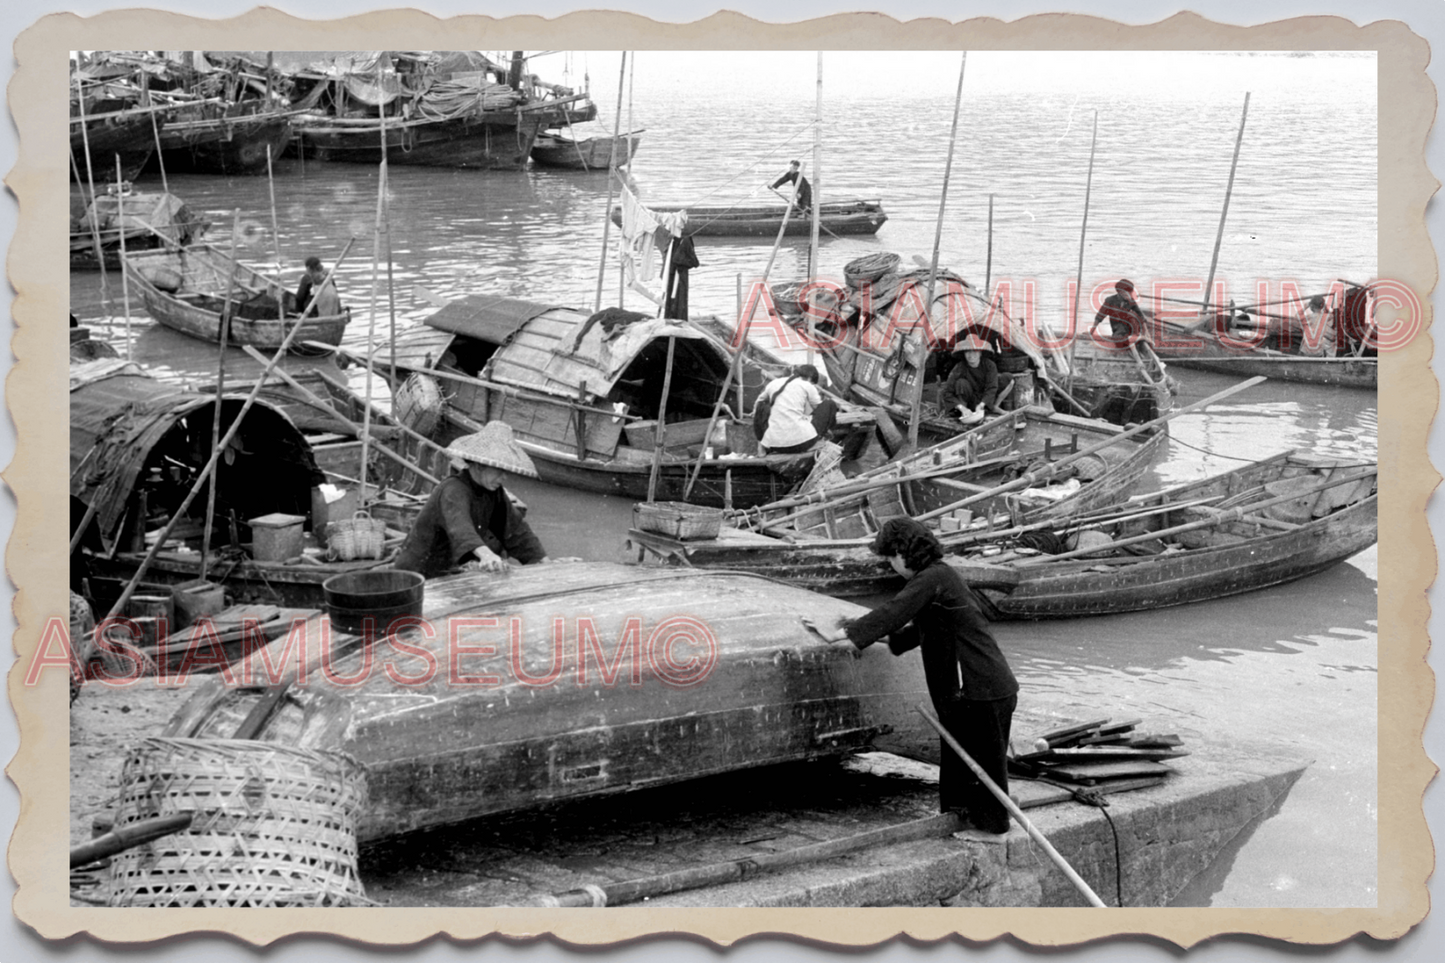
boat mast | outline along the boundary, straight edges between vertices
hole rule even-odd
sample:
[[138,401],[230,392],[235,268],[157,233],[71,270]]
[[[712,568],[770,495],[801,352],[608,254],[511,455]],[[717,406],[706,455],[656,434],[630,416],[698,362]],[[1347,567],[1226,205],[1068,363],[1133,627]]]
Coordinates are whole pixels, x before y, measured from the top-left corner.
[[620,133],[620,125],[628,56],[623,50],[619,78],[617,104],[615,115],[614,132],[609,160],[607,198],[604,213],[604,231],[601,256],[594,305],[594,313],[601,310],[602,294],[605,278],[611,219],[611,205],[614,185],[617,137]]
[[[911,448],[917,448],[929,339],[932,332],[932,313],[945,209],[954,154],[966,65],[967,52],[963,50],[952,122],[949,147],[947,156],[923,315],[924,331],[920,333],[920,349],[912,399],[909,428],[909,444]],[[906,340],[903,350],[906,356]],[[900,363],[900,372],[904,369]]]
[[[81,77],[82,60],[78,60],[76,72],[77,101],[84,154],[87,165],[86,175],[91,197],[91,221],[97,259],[101,273],[101,292],[103,304],[110,310],[106,270],[99,232],[99,212],[96,207],[97,199],[94,181],[93,160],[89,144],[87,125],[85,115],[84,96]],[[129,358],[129,343],[127,343],[127,350]]]
[[[633,129],[633,104],[635,65],[635,53],[628,67],[627,101],[628,109],[628,155],[630,158],[631,140],[631,133]],[[614,134],[609,160],[608,179],[614,176],[618,162],[618,155],[616,134]],[[626,284],[624,275],[619,266],[619,287],[618,308],[625,307],[625,290]],[[667,257],[662,266],[662,272],[664,279],[669,277],[668,269],[670,264],[671,244],[669,243]],[[664,290],[663,304],[666,304],[669,292]],[[610,203],[607,217],[610,222]],[[575,148],[580,155],[580,146]],[[569,119],[569,131],[571,127]]]
[[[805,280],[805,287],[814,280],[818,267],[818,253],[820,228],[821,180],[820,174],[823,64],[822,52],[818,50],[813,148],[813,191],[808,268]],[[811,311],[805,311],[807,318],[807,358],[810,366],[814,361],[814,328],[815,320]]]
[[1234,149],[1225,197],[1203,297],[1204,304],[1201,310],[1201,320],[1210,314],[1211,291],[1222,243],[1222,238],[1232,193],[1247,115],[1251,92],[1246,92],[1244,100],[1243,111]]
[[992,306],[991,270],[993,239],[994,194],[990,192],[988,204],[988,219],[985,288],[985,295]]
[[117,204],[117,230],[120,250],[123,303],[125,323],[126,357],[129,361],[132,356],[131,318],[128,294],[128,280],[125,268],[126,250],[123,194],[124,188],[121,157],[117,151],[116,156],[117,188],[116,196]]
[[1072,392],[1074,384],[1074,369],[1075,347],[1078,337],[1078,326],[1077,322],[1079,303],[1083,296],[1082,287],[1082,276],[1088,216],[1097,137],[1097,109],[1094,113],[1090,157],[1086,182],[1086,192],[1083,216],[1081,227],[1081,235],[1073,310],[1070,329],[1068,376],[1068,393]]
[[[358,504],[364,506],[367,498],[368,464],[374,369],[375,339],[375,327],[380,269],[380,253],[383,212],[387,175],[387,164],[385,134],[384,103],[379,108],[380,117],[381,159],[378,172],[378,191],[374,230],[372,284],[370,293],[366,385],[363,415],[361,459],[359,475],[360,482]],[[377,64],[377,83],[379,100],[382,89],[382,61],[379,56]]]
[[[233,213],[232,237],[228,265],[229,272],[226,296],[219,321],[218,338],[219,342],[211,443],[212,461],[217,460],[221,429],[221,413],[225,382],[224,367],[229,331],[236,273],[237,242],[240,234],[239,207]],[[210,475],[198,578],[202,581],[206,580],[214,518],[217,487],[217,472]]]

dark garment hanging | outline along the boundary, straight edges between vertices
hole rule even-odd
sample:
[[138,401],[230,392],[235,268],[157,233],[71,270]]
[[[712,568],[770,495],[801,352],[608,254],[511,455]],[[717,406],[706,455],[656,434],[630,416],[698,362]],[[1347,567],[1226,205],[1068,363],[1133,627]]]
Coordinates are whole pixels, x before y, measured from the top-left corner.
[[688,319],[689,279],[689,271],[693,268],[700,266],[692,237],[686,236],[674,240],[667,272],[667,296],[664,307],[664,317],[684,320]]

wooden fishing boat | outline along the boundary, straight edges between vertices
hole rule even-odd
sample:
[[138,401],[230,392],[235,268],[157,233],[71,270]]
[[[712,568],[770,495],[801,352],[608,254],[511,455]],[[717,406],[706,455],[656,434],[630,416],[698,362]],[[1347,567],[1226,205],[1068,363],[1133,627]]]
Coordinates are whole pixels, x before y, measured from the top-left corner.
[[[673,212],[684,210],[689,214],[685,233],[691,236],[726,236],[771,237],[777,235],[787,209],[784,205],[712,206],[660,205],[648,204],[649,209],[656,212]],[[888,218],[878,200],[843,200],[819,205],[820,229],[827,234],[841,236],[874,235]],[[789,218],[785,233],[789,236],[804,236],[811,230],[811,216],[794,211]],[[612,223],[621,225],[621,207],[612,210]]]
[[627,165],[635,154],[643,130],[638,130],[616,136],[599,136],[578,140],[557,134],[539,134],[531,150],[531,158],[537,165],[545,167],[589,171],[607,171],[610,165],[621,167]]
[[[813,455],[757,455],[750,425],[733,414],[719,419],[712,438],[705,437],[712,410],[731,364],[727,350],[689,324],[609,309],[594,317],[586,311],[494,296],[471,296],[451,303],[396,340],[397,368],[436,376],[449,397],[439,441],[477,430],[490,419],[506,421],[534,462],[543,481],[638,500],[646,498],[659,443],[657,500],[682,500],[695,464],[704,457],[688,500],[701,505],[752,506],[781,498],[810,472]],[[657,419],[665,413],[666,437],[658,438]],[[667,378],[670,355],[675,375]]]
[[191,117],[181,114],[169,121],[161,134],[162,159],[168,171],[228,175],[265,173],[268,155],[279,160],[292,136],[289,112],[279,110],[242,112],[231,109]]
[[[1035,409],[1011,411],[963,434],[850,479],[839,478],[811,493],[734,514],[731,526],[714,539],[682,541],[635,528],[628,533],[629,545],[644,555],[673,564],[754,572],[837,597],[865,596],[894,589],[902,583],[891,567],[867,550],[873,535],[887,519],[904,515],[920,519],[945,539],[954,540],[1048,519],[1061,519],[1117,502],[1128,494],[1154,459],[1167,436],[1161,432],[1137,435],[1078,458],[1083,450],[1124,432],[1108,423]],[[1047,483],[970,502],[967,523],[951,506],[1030,472],[1050,476]]]
[[1266,348],[1227,344],[1209,329],[1187,329],[1176,323],[1163,321],[1156,349],[1171,365],[1244,377],[1262,375],[1281,381],[1373,390],[1378,388],[1378,357],[1348,355],[1334,357],[1305,355]]
[[[169,193],[127,191],[119,197],[113,184],[107,192],[96,197],[78,217],[73,214],[70,227],[70,262],[72,270],[99,270],[103,261],[106,269],[119,269],[122,237],[127,251],[136,253],[159,248],[173,249],[187,246],[200,238],[211,222],[195,216],[181,199]],[[97,238],[100,244],[101,258],[96,255]]]
[[861,660],[809,631],[802,618],[824,626],[863,613],[862,607],[738,573],[651,570],[605,563],[566,563],[527,567],[506,578],[465,575],[427,582],[424,614],[432,630],[402,629],[396,647],[334,632],[322,667],[322,620],[306,623],[307,681],[266,689],[265,659],[296,677],[282,639],[230,671],[233,679],[251,678],[251,687],[211,676],[170,720],[167,735],[230,738],[259,704],[274,706],[252,738],[349,753],[368,768],[369,804],[357,830],[362,841],[567,799],[622,792],[738,769],[827,756],[868,746],[893,727],[884,744],[936,753],[937,739],[923,734],[911,707],[925,696],[920,662],[870,650]]
[[1164,364],[1147,341],[1140,341],[1132,347],[1103,343],[1086,335],[1078,339],[1071,354],[1072,374],[1065,378],[1060,390],[1071,396],[1058,403],[1082,406],[1093,417],[1099,417],[1119,425],[1142,424],[1167,414],[1172,409],[1176,387]]
[[[124,269],[141,296],[149,315],[164,326],[202,340],[219,343],[221,334],[221,317],[229,294],[231,305],[228,343],[275,350],[284,342],[291,327],[299,323],[302,329],[292,343],[311,341],[326,344],[339,344],[351,314],[346,308],[338,315],[300,319],[294,294],[281,288],[277,281],[247,267],[211,245],[195,244],[178,252],[160,251],[126,253]],[[279,320],[283,305],[286,321]]]
[[1103,513],[1069,518],[1067,529],[1102,533],[1081,548],[1056,556],[1007,552],[997,555],[950,558],[950,563],[979,588],[999,619],[1044,619],[1138,611],[1229,596],[1282,584],[1323,570],[1367,548],[1377,540],[1377,466],[1351,466],[1332,459],[1294,452],[1280,454],[1228,473],[1131,499]]

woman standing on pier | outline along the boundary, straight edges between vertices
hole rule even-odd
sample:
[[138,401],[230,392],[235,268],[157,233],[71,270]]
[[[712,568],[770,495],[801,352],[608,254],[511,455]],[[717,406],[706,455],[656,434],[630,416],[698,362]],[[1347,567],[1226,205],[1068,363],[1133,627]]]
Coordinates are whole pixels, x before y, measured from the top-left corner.
[[[859,651],[886,635],[890,650],[898,656],[918,646],[921,650],[929,693],[939,720],[1000,788],[1007,793],[1006,757],[1012,716],[1017,704],[1018,683],[994,638],[973,593],[954,570],[943,562],[943,547],[925,526],[908,517],[887,520],[876,537],[871,550],[887,559],[909,583],[890,601],[857,619],[839,621],[839,629]],[[941,742],[940,811],[957,811],[972,827],[995,835],[1009,831],[1009,813],[946,743]]]

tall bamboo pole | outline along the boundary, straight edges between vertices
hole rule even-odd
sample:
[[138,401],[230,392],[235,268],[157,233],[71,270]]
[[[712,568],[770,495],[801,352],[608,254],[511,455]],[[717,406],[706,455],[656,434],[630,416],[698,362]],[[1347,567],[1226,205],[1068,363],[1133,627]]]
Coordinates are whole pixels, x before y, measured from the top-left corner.
[[1079,336],[1078,329],[1078,315],[1079,303],[1083,297],[1082,276],[1086,237],[1097,136],[1097,126],[1098,110],[1094,114],[1089,165],[1086,181],[1086,192],[1081,229],[1081,236],[1077,269],[1075,296],[1073,301],[1070,334],[1070,342],[1067,391],[1072,392],[1074,381],[1074,368],[1075,346]]
[[101,273],[101,291],[103,304],[110,310],[108,291],[107,276],[101,244],[99,237],[98,218],[99,212],[95,208],[97,197],[94,182],[94,173],[93,160],[90,149],[85,115],[84,98],[78,63],[77,65],[76,80],[77,98],[84,156],[87,164],[86,175],[91,197],[91,219],[95,238],[96,254]]
[[989,194],[986,265],[985,294],[992,305],[991,272],[993,237],[994,193]]
[[[628,123],[629,139],[628,144],[630,152],[630,136],[633,129],[633,102],[635,67],[635,51],[628,68]],[[608,178],[613,177],[618,163],[617,152],[617,141],[615,135],[610,152]],[[619,268],[619,284],[618,307],[625,307],[625,292],[626,282],[622,272]],[[662,273],[665,280],[669,277],[670,255],[671,249],[669,245],[669,256],[663,260]],[[663,299],[664,306],[668,300],[669,292],[665,289]],[[609,204],[608,218],[610,222],[610,204]]]
[[[813,149],[813,159],[812,204],[808,266],[805,282],[810,283],[815,279],[818,268],[818,255],[820,227],[821,187],[821,145],[823,65],[822,52],[817,51],[817,68]],[[810,367],[814,362],[815,320],[811,312],[807,311],[807,360]]]
[[395,379],[397,370],[396,353],[396,341],[397,337],[395,293],[392,242],[389,217],[389,200],[387,196],[389,185],[388,147],[386,139],[385,110],[383,106],[380,112],[382,171],[382,218],[386,249],[387,275],[387,289],[389,320],[389,333],[390,375]]
[[[164,193],[169,193],[167,177],[164,161],[161,141],[155,111],[149,111],[149,119],[151,124],[156,145],[156,157],[162,181]],[[152,107],[147,73],[142,72],[144,101],[146,107]]]
[[1212,284],[1215,274],[1222,243],[1222,239],[1231,198],[1242,141],[1242,137],[1245,129],[1250,98],[1250,92],[1246,92],[1240,124],[1234,148],[1224,201],[1203,296],[1204,305],[1201,310],[1201,318],[1209,316],[1211,309]]
[[[227,290],[220,319],[218,356],[211,442],[212,455],[216,456],[220,435],[222,401],[225,383],[224,368],[234,291],[237,244],[240,232],[239,209],[233,212],[232,235],[229,262],[229,272]],[[214,524],[215,503],[217,491],[217,474],[213,473],[210,478],[201,552],[199,577],[203,582],[206,578],[209,558],[209,551]]]
[[628,57],[627,52],[623,51],[619,79],[613,138],[609,161],[607,198],[604,216],[604,232],[594,306],[594,312],[600,311],[606,269],[611,220],[611,203],[613,195],[613,182],[615,175],[616,139],[620,134],[620,127],[626,70]]
[[126,252],[123,195],[124,195],[124,184],[122,178],[122,164],[119,152],[116,156],[117,185],[117,224],[120,250],[123,302],[125,321],[126,359],[130,361],[132,354],[131,320],[128,295],[128,281],[126,269]]
[[[928,347],[928,336],[932,329],[933,300],[936,282],[940,247],[949,184],[956,143],[956,138],[966,66],[966,50],[962,56],[953,115],[949,146],[937,220],[923,319],[925,331],[920,334],[920,351],[912,400],[909,430],[909,444],[913,449],[917,447]],[[899,364],[899,372],[904,366]]]
[[647,502],[651,503],[655,501],[656,490],[659,478],[662,458],[665,446],[666,421],[667,405],[674,368],[674,360],[676,336],[669,336],[664,379],[655,434],[655,445],[649,480]]
[[359,500],[358,505],[365,505],[367,489],[371,415],[373,392],[375,341],[375,328],[380,268],[380,256],[383,204],[387,174],[387,163],[384,157],[379,166],[377,206],[374,233],[372,282],[369,303],[370,316],[368,330],[367,367],[365,396],[367,404],[363,413]]

